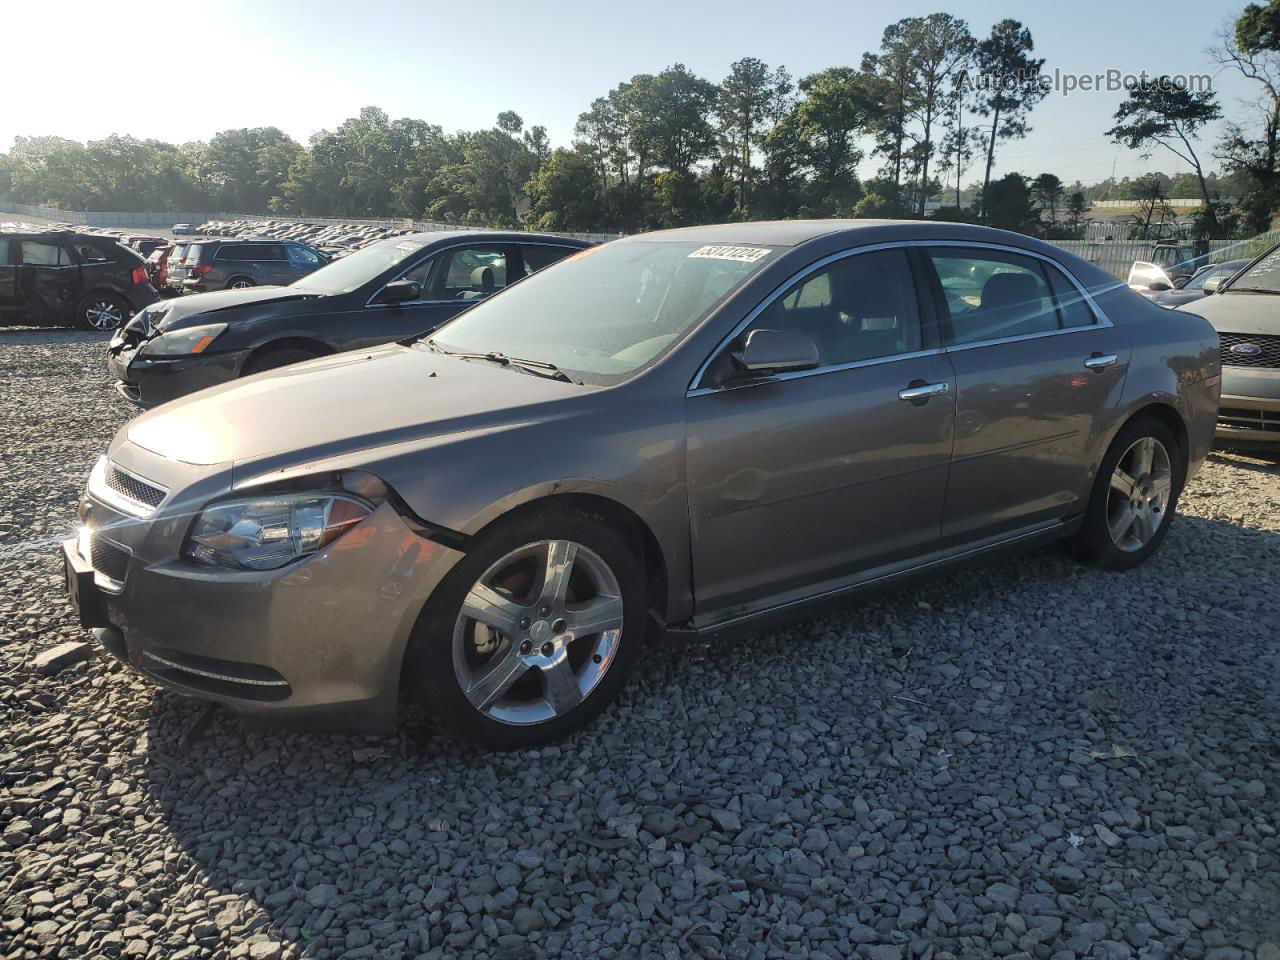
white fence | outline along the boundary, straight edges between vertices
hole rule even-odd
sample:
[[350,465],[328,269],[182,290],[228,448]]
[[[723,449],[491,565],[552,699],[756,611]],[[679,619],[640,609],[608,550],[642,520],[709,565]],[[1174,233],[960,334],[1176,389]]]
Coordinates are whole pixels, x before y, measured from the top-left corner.
[[[1149,241],[1107,240],[1050,240],[1048,242],[1093,263],[1123,279],[1127,279],[1132,263],[1137,260],[1150,260],[1153,244]],[[1251,249],[1257,238],[1244,241],[1214,240],[1209,242],[1211,262],[1254,255],[1236,250]]]

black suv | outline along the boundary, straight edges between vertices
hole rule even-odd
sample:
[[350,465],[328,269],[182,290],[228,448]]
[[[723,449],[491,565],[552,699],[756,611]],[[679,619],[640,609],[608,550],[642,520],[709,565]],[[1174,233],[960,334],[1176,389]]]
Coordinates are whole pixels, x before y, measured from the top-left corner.
[[111,237],[19,225],[0,227],[0,324],[71,325],[102,331],[117,329],[137,311],[158,300],[158,294],[150,280],[143,258]]
[[293,241],[216,239],[191,244],[186,256],[187,274],[183,281],[184,292],[196,293],[270,285],[288,285],[326,264],[328,258],[307,245]]

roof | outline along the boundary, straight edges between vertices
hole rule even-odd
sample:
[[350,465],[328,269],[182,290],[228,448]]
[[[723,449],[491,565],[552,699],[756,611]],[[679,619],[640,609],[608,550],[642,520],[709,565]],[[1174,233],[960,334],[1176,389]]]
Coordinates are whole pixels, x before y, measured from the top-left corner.
[[768,244],[774,246],[795,246],[813,239],[835,233],[917,221],[876,220],[868,219],[818,219],[806,220],[752,221],[678,228],[644,234],[634,238],[643,241]]
[[473,240],[479,242],[507,242],[512,243],[544,241],[554,243],[578,245],[585,247],[592,246],[590,242],[571,237],[520,231],[482,230],[444,230],[394,235],[375,242],[403,242],[407,240],[427,244],[460,239]]

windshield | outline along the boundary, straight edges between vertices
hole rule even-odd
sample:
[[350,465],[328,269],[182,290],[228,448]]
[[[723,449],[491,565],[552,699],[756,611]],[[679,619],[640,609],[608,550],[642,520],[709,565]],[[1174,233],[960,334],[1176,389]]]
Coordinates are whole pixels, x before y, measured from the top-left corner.
[[1246,291],[1250,290],[1267,292],[1280,293],[1280,246],[1277,246],[1241,274],[1237,276],[1227,289],[1229,291]]
[[323,295],[337,295],[351,292],[423,248],[426,244],[422,241],[407,239],[396,239],[373,244],[332,262],[294,282],[291,286]]
[[773,258],[773,250],[760,247],[624,240],[585,250],[539,272],[474,307],[434,333],[431,342],[439,349],[460,353],[500,353],[510,357],[548,363],[589,382],[607,384],[620,381],[666,352],[720,301]]

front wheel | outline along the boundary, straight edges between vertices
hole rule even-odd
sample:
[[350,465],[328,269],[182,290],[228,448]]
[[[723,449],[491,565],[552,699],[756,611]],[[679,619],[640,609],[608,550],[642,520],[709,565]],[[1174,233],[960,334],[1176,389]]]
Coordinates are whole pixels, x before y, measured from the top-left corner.
[[643,638],[647,603],[642,567],[626,538],[587,515],[564,509],[545,509],[522,514],[484,534],[436,590],[416,628],[406,664],[408,683],[441,725],[456,735],[498,750],[531,747],[557,740],[583,727],[615,698],[635,665]]
[[1158,548],[1173,521],[1177,503],[1186,475],[1186,456],[1168,427],[1159,419],[1144,417],[1125,426],[1116,437],[1101,464],[1082,528],[1075,538],[1076,553],[1080,558],[1104,569],[1123,570],[1139,566]]

